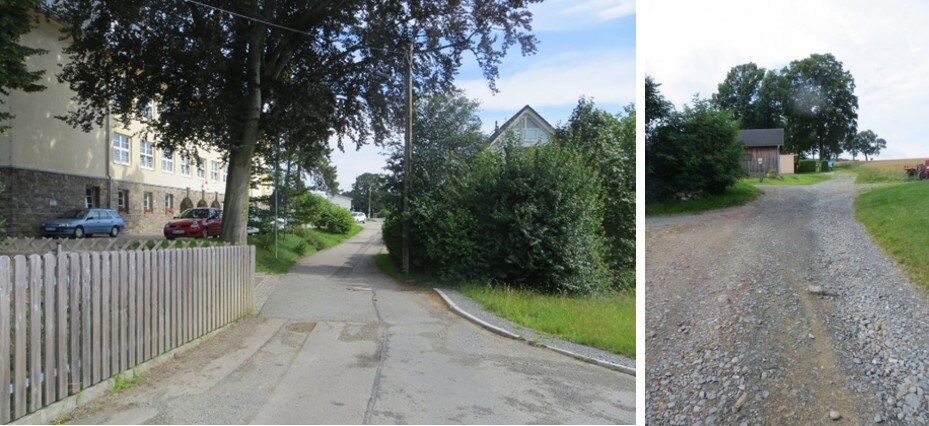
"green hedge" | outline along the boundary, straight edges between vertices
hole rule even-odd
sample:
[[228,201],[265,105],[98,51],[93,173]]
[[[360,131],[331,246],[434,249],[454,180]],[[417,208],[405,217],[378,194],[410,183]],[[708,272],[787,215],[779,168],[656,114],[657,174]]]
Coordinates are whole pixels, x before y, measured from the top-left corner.
[[829,161],[827,160],[821,160],[820,165],[820,171],[822,172],[833,171],[833,170],[829,165]]
[[[604,289],[611,284],[605,256],[606,246],[603,229],[603,200],[596,174],[590,172],[578,151],[552,144],[528,149],[509,145],[499,152],[490,151],[479,154],[474,161],[463,164],[453,180],[414,199],[410,217],[411,265],[412,270],[431,272],[450,278],[484,280],[542,292],[582,294]],[[396,262],[400,257],[402,221],[393,215],[383,225],[383,239]]]
[[816,161],[809,159],[803,159],[798,161],[797,166],[796,173],[812,173],[816,172]]

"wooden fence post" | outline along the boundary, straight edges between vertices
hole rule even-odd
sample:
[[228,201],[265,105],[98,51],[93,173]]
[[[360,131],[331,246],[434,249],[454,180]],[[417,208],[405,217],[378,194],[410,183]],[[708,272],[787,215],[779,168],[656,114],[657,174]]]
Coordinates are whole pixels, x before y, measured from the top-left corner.
[[11,345],[10,334],[10,318],[11,308],[10,310],[11,299],[10,294],[12,290],[10,272],[10,258],[7,256],[0,256],[0,363],[0,386],[2,386],[2,398],[0,398],[0,422],[7,423],[11,420],[11,395],[9,391],[10,385],[10,376],[11,358],[10,349]]
[[57,359],[55,349],[55,344],[57,339],[55,295],[59,285],[56,272],[57,264],[57,258],[53,253],[48,253],[43,256],[43,290],[44,296],[43,311],[45,323],[44,328],[44,338],[45,342],[44,351],[44,400],[47,405],[57,400],[57,384],[56,369]]
[[30,372],[29,381],[29,410],[34,411],[42,407],[42,391],[41,334],[42,302],[41,297],[42,291],[41,287],[42,267],[41,257],[35,254],[29,256],[29,299],[31,308],[29,316],[29,349],[30,357],[29,368]]
[[15,412],[13,418],[18,418],[26,414],[27,410],[26,387],[26,349],[27,345],[26,334],[27,327],[26,320],[27,313],[26,294],[28,283],[28,272],[26,259],[23,255],[14,256],[14,313],[15,317],[14,324],[14,386],[13,403]]

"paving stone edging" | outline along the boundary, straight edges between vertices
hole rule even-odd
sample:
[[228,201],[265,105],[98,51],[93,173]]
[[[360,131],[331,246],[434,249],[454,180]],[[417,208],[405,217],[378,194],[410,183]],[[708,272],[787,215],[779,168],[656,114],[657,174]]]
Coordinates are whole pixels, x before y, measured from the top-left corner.
[[[558,345],[559,339],[545,339],[549,342],[529,338],[500,326],[491,323],[463,309],[457,304],[452,299],[447,293],[452,291],[432,288],[455,313],[498,335],[522,341],[534,346],[543,347],[573,358],[630,375],[636,377],[636,369],[630,366],[582,354],[558,346],[580,346],[576,344]],[[634,365],[634,361],[616,354],[615,359],[622,359]],[[481,312],[482,316],[493,315],[486,312]],[[502,323],[508,321],[502,320],[494,322]],[[466,296],[455,294],[460,298]]]

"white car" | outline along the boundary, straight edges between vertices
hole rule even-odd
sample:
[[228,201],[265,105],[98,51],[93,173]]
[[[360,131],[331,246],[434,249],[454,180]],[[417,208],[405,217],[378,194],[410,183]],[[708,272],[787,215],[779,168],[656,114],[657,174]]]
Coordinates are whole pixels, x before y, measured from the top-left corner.
[[365,223],[367,218],[364,212],[352,212],[352,215],[356,223],[360,223],[364,224]]

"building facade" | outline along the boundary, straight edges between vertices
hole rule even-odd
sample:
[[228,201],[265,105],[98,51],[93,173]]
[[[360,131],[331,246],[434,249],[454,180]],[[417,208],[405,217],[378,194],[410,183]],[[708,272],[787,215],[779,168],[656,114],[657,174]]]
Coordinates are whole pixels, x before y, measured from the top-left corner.
[[777,129],[758,129],[740,130],[738,134],[738,141],[744,145],[744,150],[742,162],[743,169],[751,176],[757,177],[763,175],[772,170],[780,174],[794,174],[794,155],[784,152],[784,129]]
[[[84,207],[113,208],[120,212],[127,224],[125,231],[132,235],[160,235],[164,223],[185,208],[197,206],[222,207],[227,169],[220,153],[201,149],[191,150],[188,155],[161,149],[157,141],[145,135],[143,126],[136,122],[126,125],[111,117],[106,118],[103,125],[86,132],[72,127],[56,117],[65,115],[76,107],[68,83],[59,83],[56,79],[68,57],[62,52],[68,41],[60,39],[59,24],[42,16],[37,26],[20,40],[21,44],[47,50],[46,54],[29,57],[27,67],[31,70],[46,70],[41,83],[47,88],[41,92],[26,93],[14,90],[2,98],[4,102],[0,107],[16,117],[3,124],[11,128],[0,135],[0,179],[6,188],[0,195],[0,217],[6,220],[6,234],[12,236],[36,236],[41,222],[69,209]],[[150,105],[146,112],[158,117],[157,105]],[[254,190],[252,195],[262,195],[266,189]]]

